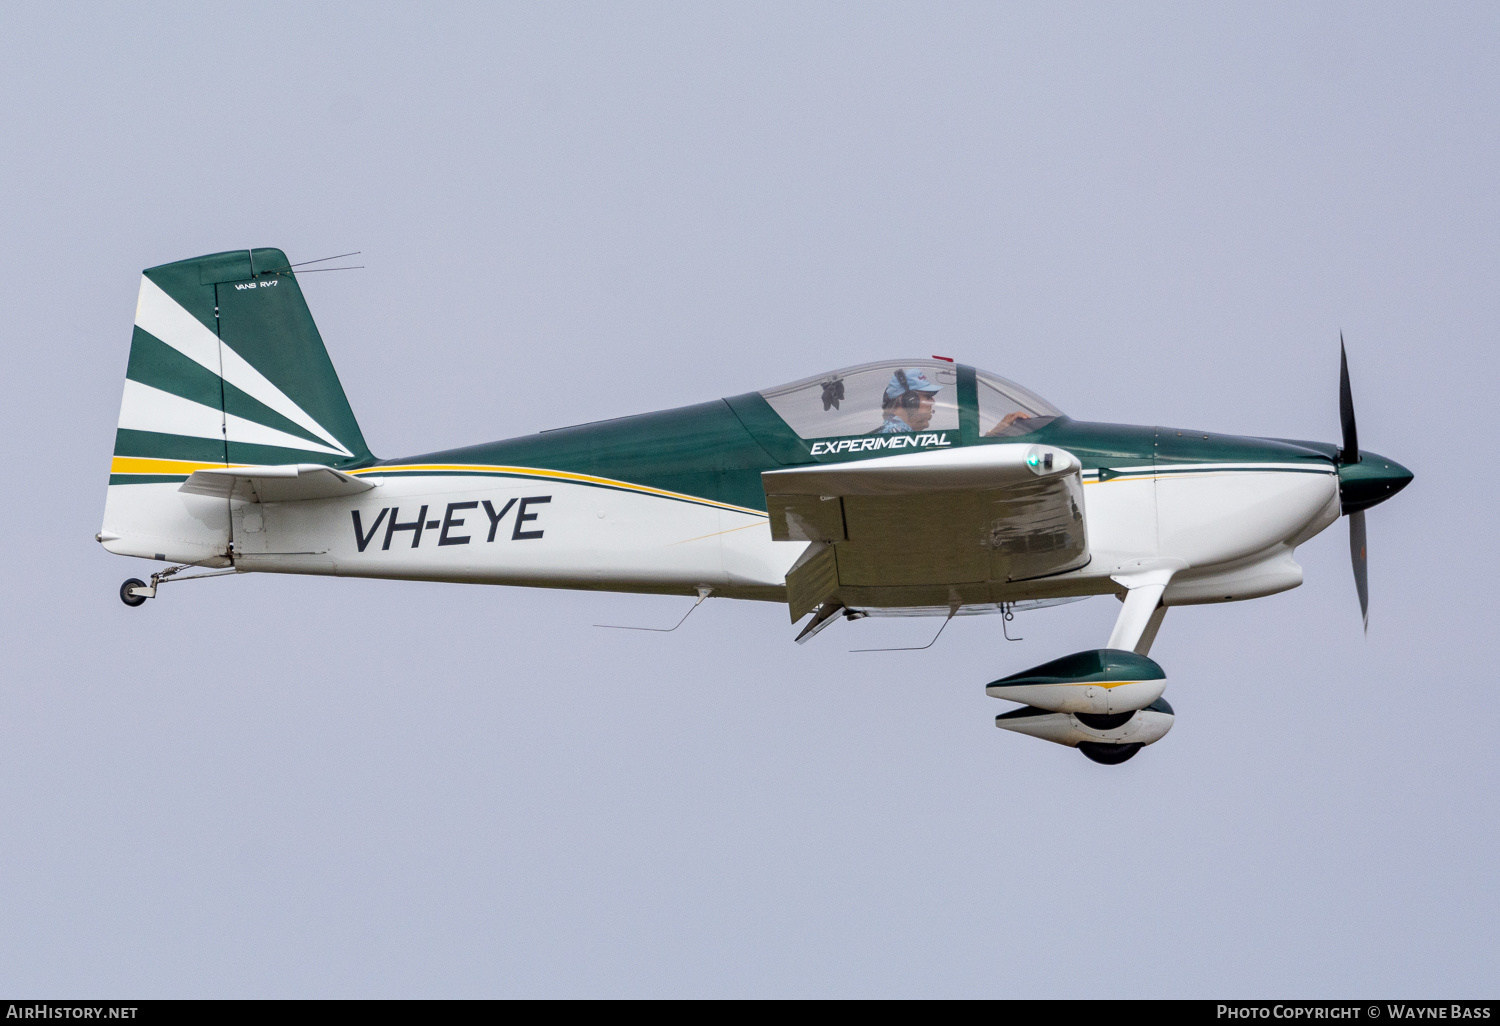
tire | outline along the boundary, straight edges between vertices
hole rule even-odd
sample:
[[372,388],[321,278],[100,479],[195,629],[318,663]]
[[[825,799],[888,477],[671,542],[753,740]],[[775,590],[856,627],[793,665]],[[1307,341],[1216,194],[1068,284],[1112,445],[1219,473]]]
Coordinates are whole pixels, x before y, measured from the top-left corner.
[[147,601],[146,597],[131,594],[131,588],[142,587],[147,587],[144,581],[133,578],[125,581],[120,588],[120,598],[127,606],[136,607],[142,605]]
[[1119,764],[1129,760],[1143,747],[1142,743],[1113,744],[1094,742],[1079,742],[1078,749],[1090,760],[1100,764],[1111,765]]
[[1135,714],[1135,709],[1124,713],[1112,714],[1075,713],[1076,718],[1086,726],[1095,730],[1104,731],[1115,729],[1127,723]]

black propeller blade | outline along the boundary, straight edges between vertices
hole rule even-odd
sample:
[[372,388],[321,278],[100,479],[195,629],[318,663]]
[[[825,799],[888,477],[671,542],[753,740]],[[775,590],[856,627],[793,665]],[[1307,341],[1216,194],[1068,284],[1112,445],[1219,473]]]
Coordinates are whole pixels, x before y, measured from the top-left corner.
[[[1344,340],[1340,331],[1341,366],[1339,403],[1343,442],[1338,459],[1341,466],[1360,462],[1356,423]],[[1350,531],[1350,554],[1365,633],[1368,633],[1367,541],[1364,511],[1360,509],[1348,514]]]
[[1343,443],[1339,456],[1339,464],[1354,464],[1360,462],[1360,455],[1347,359],[1342,332],[1340,332],[1341,368],[1339,404]]
[[1350,536],[1350,553],[1365,633],[1368,634],[1368,591],[1365,513],[1362,509],[1349,514]]

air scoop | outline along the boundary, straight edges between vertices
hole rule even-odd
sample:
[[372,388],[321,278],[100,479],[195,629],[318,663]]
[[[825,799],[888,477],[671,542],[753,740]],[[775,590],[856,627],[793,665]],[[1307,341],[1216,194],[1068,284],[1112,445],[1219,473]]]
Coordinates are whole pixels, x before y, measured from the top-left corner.
[[1162,695],[1166,685],[1166,675],[1162,668],[1147,656],[1121,649],[1098,649],[1075,653],[995,681],[986,686],[987,695],[1054,712],[1101,715],[1128,713],[1148,706]]

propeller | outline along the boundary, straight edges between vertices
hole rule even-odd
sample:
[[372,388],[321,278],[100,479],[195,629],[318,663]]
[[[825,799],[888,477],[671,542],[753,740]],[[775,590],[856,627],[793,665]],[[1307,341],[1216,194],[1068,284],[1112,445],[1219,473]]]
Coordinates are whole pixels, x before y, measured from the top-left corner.
[[1368,592],[1365,513],[1363,509],[1349,514],[1350,536],[1350,551],[1353,570],[1362,616],[1364,631],[1368,634]]
[[[1344,338],[1340,331],[1341,365],[1339,403],[1343,443],[1336,461],[1341,465],[1357,464],[1361,461]],[[1365,633],[1368,634],[1367,537],[1364,511],[1362,508],[1349,513],[1351,559]]]
[[1346,352],[1342,332],[1340,333],[1341,369],[1339,402],[1343,444],[1338,457],[1339,464],[1355,464],[1361,462]]

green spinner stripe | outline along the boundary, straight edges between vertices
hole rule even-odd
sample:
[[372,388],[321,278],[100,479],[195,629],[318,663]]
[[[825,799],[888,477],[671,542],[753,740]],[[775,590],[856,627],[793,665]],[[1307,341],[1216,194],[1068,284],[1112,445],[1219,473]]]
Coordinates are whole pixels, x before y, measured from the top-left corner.
[[129,379],[216,409],[220,406],[221,397],[228,413],[324,446],[329,443],[255,399],[206,368],[159,340],[143,329],[135,327],[127,373]]

